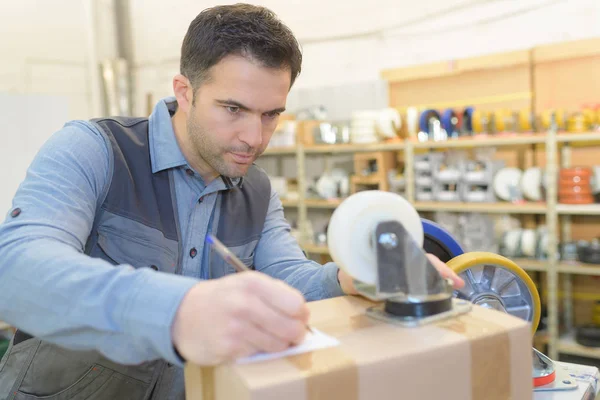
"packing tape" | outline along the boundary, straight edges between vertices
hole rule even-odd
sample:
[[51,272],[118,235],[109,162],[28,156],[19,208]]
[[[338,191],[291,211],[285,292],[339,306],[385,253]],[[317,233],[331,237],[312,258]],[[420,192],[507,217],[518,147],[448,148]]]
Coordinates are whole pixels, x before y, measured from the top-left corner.
[[[473,313],[469,313],[446,321],[442,321],[436,324],[440,328],[457,333],[467,338],[470,344],[471,372],[471,400],[499,400],[510,399],[512,386],[511,377],[511,366],[510,337],[503,327],[488,320],[484,321],[478,318]],[[483,330],[494,337],[486,337],[484,341],[478,333]],[[492,368],[494,379],[489,379]],[[490,363],[491,358],[494,362]]]

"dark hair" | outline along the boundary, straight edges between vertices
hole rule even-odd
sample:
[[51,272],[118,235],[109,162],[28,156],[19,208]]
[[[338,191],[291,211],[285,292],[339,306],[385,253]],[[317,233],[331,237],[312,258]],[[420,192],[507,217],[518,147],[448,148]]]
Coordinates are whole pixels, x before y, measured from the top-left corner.
[[256,61],[269,68],[288,68],[291,73],[291,85],[301,71],[302,55],[297,41],[290,29],[278,19],[272,11],[263,7],[246,4],[236,4],[215,7],[204,10],[192,21],[184,38],[181,50],[180,73],[190,80],[194,91],[202,81],[208,78],[209,69],[226,56],[231,54],[240,55]]

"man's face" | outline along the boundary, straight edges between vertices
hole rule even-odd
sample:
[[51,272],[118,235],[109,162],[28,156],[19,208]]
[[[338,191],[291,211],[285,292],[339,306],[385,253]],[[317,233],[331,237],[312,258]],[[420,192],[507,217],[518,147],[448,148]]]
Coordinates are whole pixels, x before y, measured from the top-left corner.
[[279,115],[284,110],[290,85],[291,75],[289,69],[277,69],[267,68],[240,56],[228,56],[211,68],[209,78],[196,89],[194,96],[194,103],[188,112],[187,123],[188,135],[196,153],[211,168],[218,174],[232,178],[244,176],[252,164],[265,149],[276,127]]

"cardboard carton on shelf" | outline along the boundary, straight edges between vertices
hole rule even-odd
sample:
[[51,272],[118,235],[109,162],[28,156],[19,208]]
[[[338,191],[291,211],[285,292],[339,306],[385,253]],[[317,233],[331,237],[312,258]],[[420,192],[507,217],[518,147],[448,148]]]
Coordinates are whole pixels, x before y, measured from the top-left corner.
[[437,399],[480,400],[533,399],[532,375],[531,328],[527,322],[504,313],[476,306],[466,314],[418,327],[403,327],[366,316],[366,309],[376,304],[361,297],[339,297],[309,303],[311,314],[310,326],[339,340],[340,345],[268,361],[246,364],[234,363],[213,367],[186,366],[186,399],[191,400],[281,400],[338,400]]

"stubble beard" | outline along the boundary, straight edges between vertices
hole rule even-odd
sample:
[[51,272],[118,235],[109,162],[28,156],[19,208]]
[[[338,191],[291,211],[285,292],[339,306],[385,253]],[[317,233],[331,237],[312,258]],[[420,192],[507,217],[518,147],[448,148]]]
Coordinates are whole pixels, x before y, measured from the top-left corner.
[[[226,162],[224,157],[226,152],[210,140],[210,135],[207,134],[205,129],[201,125],[194,117],[189,117],[187,123],[188,136],[194,148],[194,152],[200,160],[204,161],[209,166],[219,175],[234,179],[244,176],[247,172],[249,166],[238,165],[234,163],[230,164]],[[251,151],[247,148],[239,148],[228,150],[243,153],[247,153]]]

